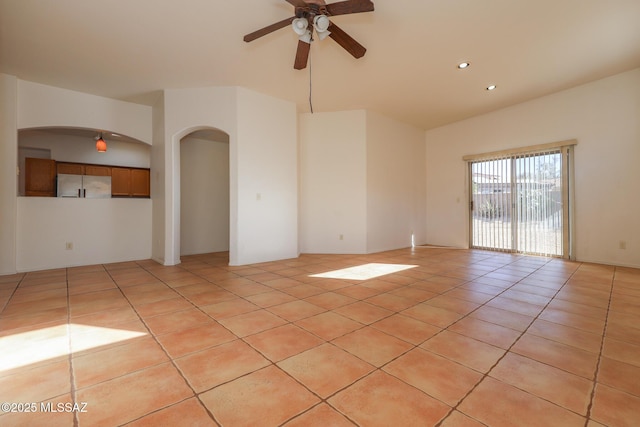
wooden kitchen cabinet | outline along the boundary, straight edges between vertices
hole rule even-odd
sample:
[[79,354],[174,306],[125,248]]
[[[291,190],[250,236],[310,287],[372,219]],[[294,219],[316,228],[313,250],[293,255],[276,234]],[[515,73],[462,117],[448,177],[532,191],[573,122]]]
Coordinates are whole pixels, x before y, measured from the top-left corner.
[[84,166],[84,175],[99,176],[111,176],[111,167],[107,166],[91,165],[88,164]]
[[111,176],[111,167],[109,166],[76,163],[58,162],[57,165],[57,173],[60,174],[88,175],[95,176]]
[[55,197],[55,187],[56,165],[56,161],[51,159],[29,158],[25,158],[25,196]]
[[131,168],[111,167],[111,182],[112,196],[117,197],[126,197],[130,196],[131,182]]
[[150,197],[150,173],[149,169],[128,168],[120,167],[111,167],[111,179],[112,197]]
[[131,169],[131,197],[150,197],[150,170],[146,169]]
[[64,174],[85,175],[85,165],[77,163],[71,163],[57,162],[57,174]]
[[88,175],[95,176],[111,176],[112,197],[127,197],[150,198],[150,169],[123,167],[65,162],[59,162],[49,159],[25,158],[25,196],[39,196],[56,197],[56,174]]

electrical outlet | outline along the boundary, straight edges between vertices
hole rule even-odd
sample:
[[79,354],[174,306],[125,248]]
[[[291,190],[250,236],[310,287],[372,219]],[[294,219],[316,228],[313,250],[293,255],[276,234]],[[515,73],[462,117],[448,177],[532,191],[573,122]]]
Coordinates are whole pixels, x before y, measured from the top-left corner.
[[626,241],[620,241],[619,244],[619,249],[626,250]]
[[73,242],[66,242],[65,247],[66,250],[73,250]]

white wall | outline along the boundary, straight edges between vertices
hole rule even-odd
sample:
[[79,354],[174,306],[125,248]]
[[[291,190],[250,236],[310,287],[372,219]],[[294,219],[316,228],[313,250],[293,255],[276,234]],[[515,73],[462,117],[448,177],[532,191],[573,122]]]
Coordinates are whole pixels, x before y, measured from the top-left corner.
[[237,169],[236,173],[237,185],[237,259],[231,260],[232,264],[246,264],[298,257],[298,215],[297,116],[295,104],[251,91],[239,87],[237,107]]
[[55,134],[35,130],[19,131],[18,146],[23,147],[46,149],[51,150],[51,158],[57,161],[75,162],[83,163],[146,168],[150,168],[150,146],[147,144],[126,142],[108,139],[106,140],[108,148],[107,152],[101,153],[96,150],[94,138],[87,139],[79,136]]
[[416,244],[424,243],[426,236],[425,218],[426,210],[424,131],[370,111],[359,110],[327,113],[300,114],[300,246],[303,253],[369,253],[412,246],[412,236]]
[[299,115],[300,215],[300,251],[304,253],[365,253],[367,249],[367,209],[366,182],[367,178],[366,151],[366,112],[362,110],[340,112],[305,114]]
[[237,151],[236,146],[237,130],[237,87],[213,87],[191,89],[165,90],[161,107],[154,109],[154,132],[162,132],[162,137],[154,140],[154,144],[158,144],[157,164],[153,163],[157,168],[160,181],[162,202],[154,205],[154,259],[167,265],[180,264],[180,140],[191,132],[205,128],[215,128],[229,134],[230,190],[230,236],[229,251],[231,260],[237,261],[237,223],[234,219],[237,214]]
[[[7,154],[0,157],[2,164],[0,170],[12,172],[0,178],[0,189],[11,187],[12,197],[2,201],[2,208],[9,216],[0,218],[2,233],[13,236],[13,244],[2,248],[2,260],[9,259],[13,272],[76,265],[111,262],[129,259],[144,259],[150,256],[151,232],[150,223],[151,213],[151,200],[109,199],[98,201],[82,199],[76,200],[49,198],[18,198],[15,172],[17,164],[18,130],[24,128],[53,127],[73,127],[106,129],[150,143],[152,108],[18,80],[13,93],[0,99],[7,100],[14,96],[17,114],[6,113],[11,122],[5,128],[7,135],[0,144]],[[74,251],[66,251],[64,243],[71,237],[74,241]],[[17,220],[11,220],[10,214],[16,216]],[[86,233],[86,240],[81,234]]]
[[181,234],[180,238],[181,250],[181,255],[186,255],[225,251],[229,250],[229,141],[221,141],[205,140],[186,136],[180,144],[181,180]]
[[412,246],[412,236],[416,245],[423,244],[426,240],[426,181],[424,131],[409,125],[404,124],[376,113],[368,111],[366,124],[367,146],[366,160],[367,164],[367,249],[368,253]]
[[[72,199],[49,197],[19,197],[18,201],[16,263],[18,271],[28,271],[134,260],[149,259],[151,254],[151,199]],[[66,242],[71,242],[74,247],[70,250],[66,249]]]
[[[577,260],[640,267],[640,222],[637,215],[640,210],[640,167],[640,69],[631,71],[488,114],[426,132],[427,160],[427,243],[463,247],[468,245],[468,219],[464,155],[571,139],[577,139],[578,144],[575,150],[575,226],[576,256]],[[627,250],[618,249],[621,240],[626,241]]]
[[16,273],[16,254],[15,250],[16,240],[16,202],[17,180],[16,172],[17,144],[17,78],[0,73],[0,275]]
[[153,108],[153,124],[152,128],[153,142],[151,149],[151,163],[154,167],[151,171],[150,181],[152,205],[152,245],[151,254],[152,259],[161,264],[165,264],[166,238],[165,240],[166,218],[166,191],[165,187],[166,179],[166,150],[165,133],[164,92],[161,92],[156,99]]
[[130,103],[26,81],[18,80],[18,129],[24,129],[42,127],[74,127],[106,130],[131,137],[151,145],[152,127],[152,109],[148,106]]
[[[165,191],[162,212],[157,212],[154,206],[154,218],[164,215],[164,233],[158,237],[164,240],[164,264],[171,265],[180,263],[180,163],[179,142],[182,137],[198,129],[214,128],[229,134],[230,187],[230,264],[238,265],[296,257],[298,253],[297,246],[297,184],[296,115],[295,104],[241,88],[231,87],[168,90],[164,91],[164,161],[163,168]],[[160,258],[154,248],[154,259]]]

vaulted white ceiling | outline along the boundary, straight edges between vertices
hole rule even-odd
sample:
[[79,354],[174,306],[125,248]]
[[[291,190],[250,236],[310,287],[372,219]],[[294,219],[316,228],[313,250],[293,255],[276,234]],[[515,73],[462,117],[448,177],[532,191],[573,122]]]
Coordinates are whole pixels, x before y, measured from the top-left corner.
[[[374,0],[375,12],[330,18],[368,49],[365,57],[355,60],[331,39],[312,43],[309,68],[298,72],[292,68],[298,37],[287,27],[250,43],[242,42],[243,35],[293,15],[293,7],[284,0],[0,0],[0,72],[45,84],[133,102],[150,103],[159,89],[237,85],[296,102],[300,112],[309,111],[310,88],[314,112],[356,109],[368,109],[428,129],[528,100],[624,71],[640,67],[640,0]],[[462,60],[472,64],[466,71],[456,68]],[[490,83],[498,86],[493,92],[484,89]]]

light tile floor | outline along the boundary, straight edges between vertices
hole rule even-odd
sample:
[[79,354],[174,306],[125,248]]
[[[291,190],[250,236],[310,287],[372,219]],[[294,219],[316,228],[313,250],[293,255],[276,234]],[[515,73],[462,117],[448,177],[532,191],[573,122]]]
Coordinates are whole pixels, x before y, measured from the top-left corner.
[[331,255],[303,255],[297,259],[230,268],[226,252],[184,257],[181,266],[165,267],[148,260],[0,276],[0,402],[8,402],[0,413],[1,426],[164,426],[462,426],[640,426],[640,270],[480,251],[420,247],[363,256]]

